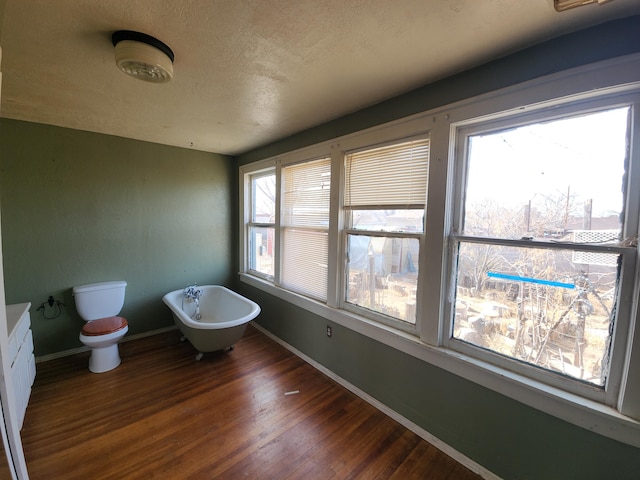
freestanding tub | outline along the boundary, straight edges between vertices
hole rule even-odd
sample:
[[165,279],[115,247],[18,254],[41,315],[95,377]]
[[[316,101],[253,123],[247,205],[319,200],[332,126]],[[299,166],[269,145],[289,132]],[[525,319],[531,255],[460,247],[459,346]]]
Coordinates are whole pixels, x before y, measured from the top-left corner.
[[245,330],[247,323],[256,317],[260,312],[260,307],[254,302],[223,286],[211,285],[195,287],[203,293],[197,301],[192,298],[185,298],[185,291],[181,289],[170,292],[163,296],[163,301],[171,310],[176,324],[183,335],[199,352],[195,359],[200,360],[205,352],[211,352],[233,347],[236,342],[240,340]]

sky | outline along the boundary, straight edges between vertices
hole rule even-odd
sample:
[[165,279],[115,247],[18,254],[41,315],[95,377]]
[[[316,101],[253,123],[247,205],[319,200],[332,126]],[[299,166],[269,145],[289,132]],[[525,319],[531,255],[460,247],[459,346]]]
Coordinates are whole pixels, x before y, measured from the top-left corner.
[[487,198],[517,206],[526,204],[531,199],[533,209],[547,195],[566,195],[568,188],[580,206],[588,199],[593,199],[593,216],[598,217],[621,212],[623,199],[621,188],[625,162],[629,107],[624,107],[567,119],[529,125],[510,130],[505,130],[471,137],[467,191],[467,204]]

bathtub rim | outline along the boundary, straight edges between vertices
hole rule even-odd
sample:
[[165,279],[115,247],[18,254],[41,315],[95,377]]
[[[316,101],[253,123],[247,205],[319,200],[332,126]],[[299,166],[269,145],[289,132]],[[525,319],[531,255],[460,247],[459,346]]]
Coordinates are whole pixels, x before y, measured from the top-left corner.
[[230,295],[250,306],[251,310],[248,314],[232,320],[221,322],[203,322],[192,319],[182,310],[181,305],[173,300],[180,300],[182,294],[184,289],[179,289],[166,293],[162,298],[164,303],[168,306],[171,311],[182,323],[191,328],[203,330],[216,330],[235,327],[249,322],[255,318],[260,313],[261,309],[259,305],[246,297],[222,285],[199,285],[198,288],[204,291],[208,289],[223,290],[226,295]]

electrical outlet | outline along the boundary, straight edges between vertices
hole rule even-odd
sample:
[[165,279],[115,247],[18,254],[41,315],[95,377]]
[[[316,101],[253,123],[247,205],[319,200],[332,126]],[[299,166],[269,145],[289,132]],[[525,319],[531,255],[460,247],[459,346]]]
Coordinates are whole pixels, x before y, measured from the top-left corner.
[[332,328],[331,326],[327,326],[327,328],[326,332],[328,337],[331,337],[332,335]]

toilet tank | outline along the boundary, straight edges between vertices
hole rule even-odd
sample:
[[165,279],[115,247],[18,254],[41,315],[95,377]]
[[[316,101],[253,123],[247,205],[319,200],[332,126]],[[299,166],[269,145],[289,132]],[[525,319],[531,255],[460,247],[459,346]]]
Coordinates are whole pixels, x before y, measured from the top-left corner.
[[111,281],[105,282],[81,285],[73,287],[72,291],[74,298],[77,312],[85,321],[89,321],[118,315],[123,307],[127,283],[124,281]]

